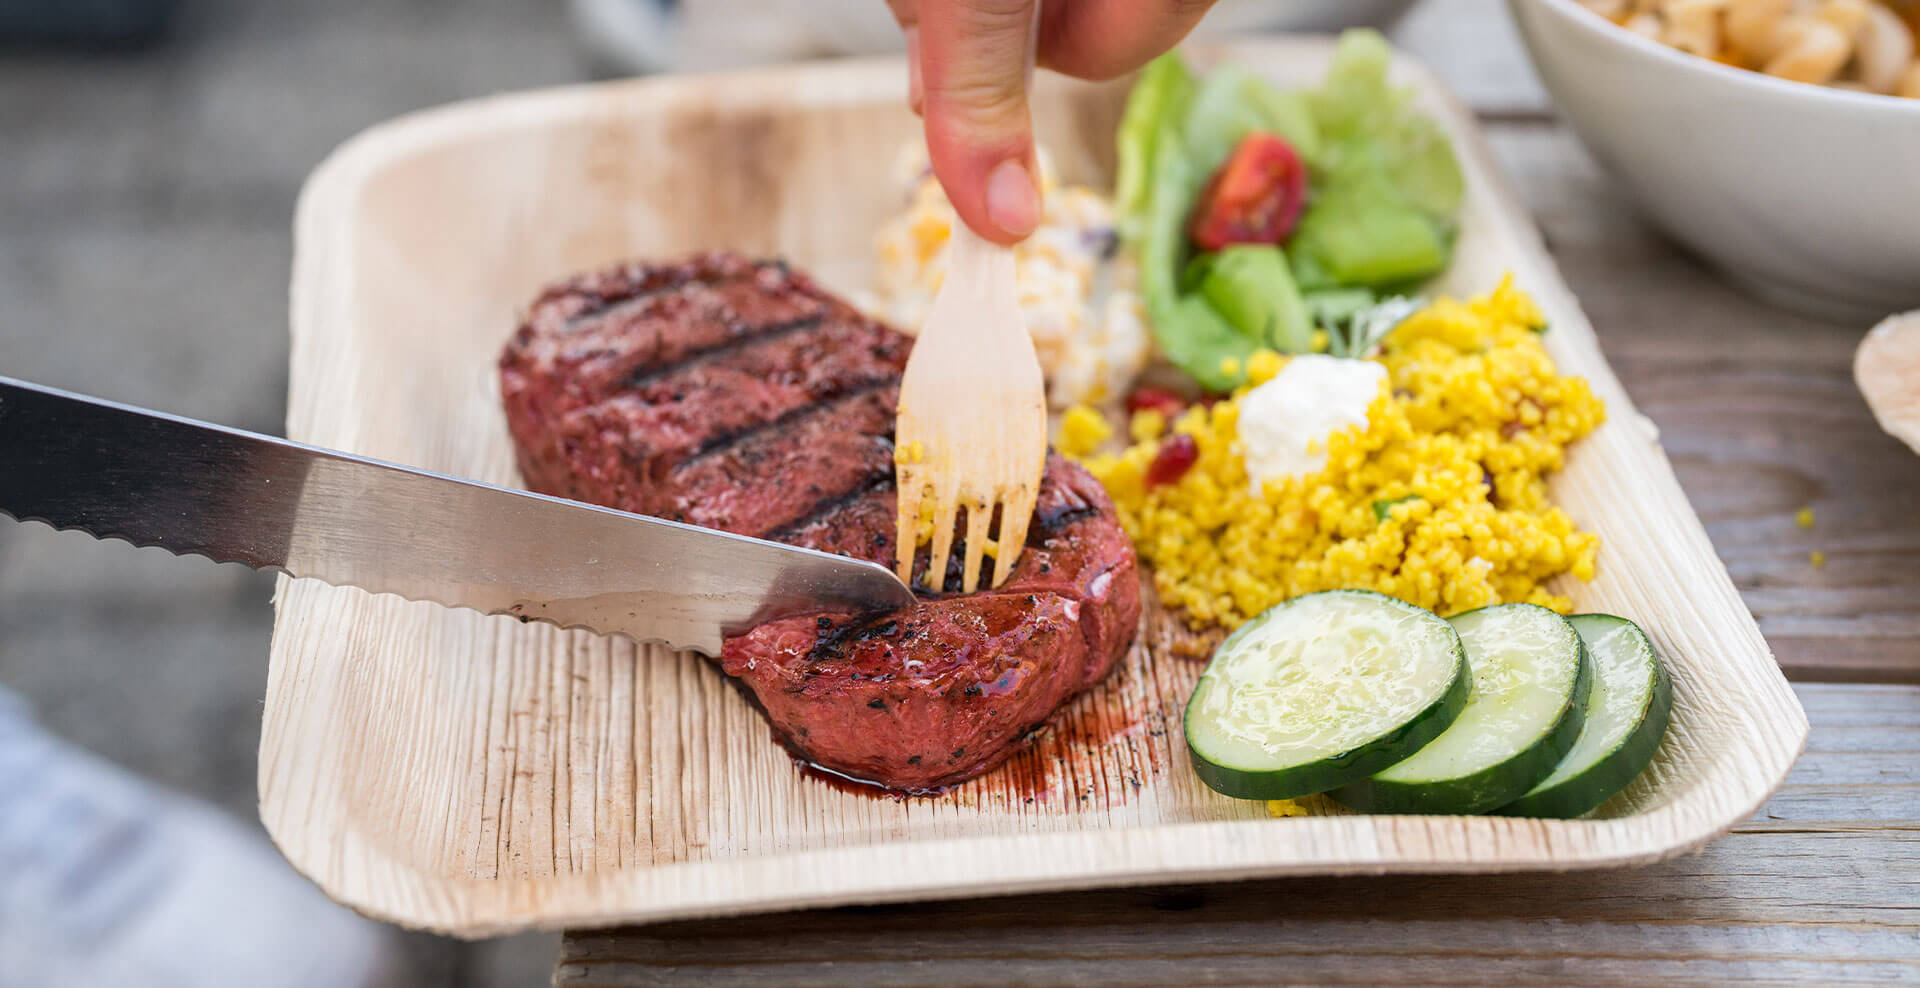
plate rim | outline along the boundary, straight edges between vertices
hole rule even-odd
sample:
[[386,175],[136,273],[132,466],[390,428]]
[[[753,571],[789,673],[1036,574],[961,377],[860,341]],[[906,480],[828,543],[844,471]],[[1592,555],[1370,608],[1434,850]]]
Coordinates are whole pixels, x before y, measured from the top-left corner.
[[[364,834],[335,834],[325,853],[287,829],[304,807],[275,791],[266,729],[260,746],[260,807],[269,834],[293,866],[333,898],[373,918],[465,937],[485,937],[531,928],[572,928],[840,905],[1305,875],[1558,871],[1648,863],[1695,849],[1748,819],[1780,785],[1807,742],[1808,718],[1743,606],[1739,616],[1762,647],[1747,660],[1761,677],[1750,685],[1779,701],[1764,722],[1749,709],[1731,710],[1751,748],[1710,762],[1689,793],[1627,818],[1564,821],[1493,817],[1339,816],[1163,823],[1077,831],[908,840],[527,878],[443,878],[412,869]],[[359,186],[388,163],[484,125],[494,131],[604,114],[608,102],[699,100],[706,105],[841,102],[853,82],[875,99],[904,84],[898,57],[877,57],[576,85],[487,97],[411,113],[371,127],[338,146],[307,178],[296,205],[291,311],[289,435],[312,368],[301,366],[302,335],[325,327],[352,294],[347,273],[333,266]],[[1495,162],[1472,114],[1417,58],[1395,49],[1395,76],[1445,106],[1456,148],[1524,265],[1530,293],[1559,296],[1585,320],[1528,215]],[[1325,57],[1331,37],[1271,35],[1194,47],[1206,56]],[[286,687],[282,650],[291,609],[304,608],[310,594],[361,594],[282,577],[277,584],[269,696]],[[378,898],[364,885],[339,880],[334,868],[349,854],[370,855],[405,875]],[[1607,404],[1643,422],[1596,345]],[[1701,528],[1700,537],[1737,605],[1738,593]],[[1002,873],[980,861],[1021,860],[1020,874]],[[1655,444],[1657,466],[1679,491],[1668,461]],[[1036,873],[1032,866],[1036,847],[1055,865]],[[1668,838],[1656,846],[1636,839],[1650,829]],[[762,895],[763,879],[776,879],[784,894]],[[1724,790],[1707,784],[1728,775],[1740,777]],[[806,889],[793,887],[796,871],[812,876]],[[901,867],[875,867],[898,856]],[[1687,502],[1692,527],[1701,524]]]

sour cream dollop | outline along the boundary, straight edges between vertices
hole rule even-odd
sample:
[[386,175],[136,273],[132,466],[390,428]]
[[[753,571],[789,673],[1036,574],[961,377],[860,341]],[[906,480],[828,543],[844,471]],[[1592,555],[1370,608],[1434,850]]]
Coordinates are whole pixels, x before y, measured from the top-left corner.
[[1387,374],[1385,366],[1370,360],[1343,359],[1319,354],[1308,354],[1292,357],[1275,377],[1249,391],[1239,402],[1238,440],[1255,494],[1265,482],[1315,474],[1326,468],[1328,438],[1342,429],[1367,426],[1369,408]]

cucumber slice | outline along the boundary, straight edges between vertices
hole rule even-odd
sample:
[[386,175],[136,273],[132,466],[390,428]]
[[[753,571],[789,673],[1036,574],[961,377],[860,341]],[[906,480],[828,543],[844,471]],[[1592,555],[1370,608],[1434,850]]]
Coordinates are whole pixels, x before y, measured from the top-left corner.
[[1304,595],[1276,606],[1247,622],[1218,647],[1186,707],[1185,731],[1195,771],[1207,785],[1228,796],[1252,799],[1286,799],[1322,792],[1369,775],[1402,760],[1445,731],[1465,705],[1471,683],[1466,654],[1453,627],[1427,610],[1372,591],[1340,590]]
[[1566,619],[1550,610],[1530,604],[1506,604],[1464,613],[1451,619],[1466,649],[1474,685],[1467,706],[1444,734],[1406,760],[1332,794],[1336,800],[1352,808],[1378,812],[1470,814],[1483,812],[1509,803],[1546,778],[1574,745],[1582,728],[1592,668],[1580,637]]
[[1495,811],[1503,815],[1572,818],[1593,810],[1621,791],[1646,768],[1662,742],[1671,710],[1671,681],[1648,636],[1634,623],[1611,615],[1589,614],[1569,618],[1585,644],[1594,666],[1595,679],[1587,705],[1585,725],[1575,746],[1548,777],[1521,798]]

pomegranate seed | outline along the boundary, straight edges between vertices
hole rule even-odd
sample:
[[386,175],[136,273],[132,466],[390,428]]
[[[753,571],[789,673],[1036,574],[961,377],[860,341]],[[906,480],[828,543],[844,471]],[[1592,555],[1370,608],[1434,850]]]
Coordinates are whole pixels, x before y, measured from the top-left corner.
[[1126,408],[1130,415],[1145,410],[1154,410],[1160,412],[1169,422],[1185,408],[1187,402],[1172,391],[1152,386],[1143,386],[1129,394],[1126,401]]
[[1178,482],[1198,460],[1198,447],[1193,437],[1186,433],[1176,433],[1161,443],[1159,450],[1146,473],[1145,480],[1148,488]]

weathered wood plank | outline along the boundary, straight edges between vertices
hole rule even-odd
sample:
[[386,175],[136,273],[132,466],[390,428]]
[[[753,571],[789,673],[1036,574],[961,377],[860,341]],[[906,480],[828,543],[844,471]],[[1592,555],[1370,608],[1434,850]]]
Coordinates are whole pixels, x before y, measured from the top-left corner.
[[1815,725],[1808,750],[1783,790],[1747,824],[1696,854],[1637,870],[1500,876],[1433,876],[1306,880],[1037,896],[726,919],[568,935],[555,983],[571,988],[626,985],[950,985],[1027,983],[1061,985],[1243,984],[1288,981],[1334,984],[1666,983],[1671,984],[1862,984],[1920,980],[1920,871],[1899,864],[1920,859],[1920,780],[1911,769],[1920,745],[1920,686],[1803,685],[1797,690]]
[[[1610,362],[1643,412],[1654,420],[1687,493],[1786,673],[1801,680],[1920,682],[1920,497],[1920,458],[1877,427],[1851,376],[1853,351],[1867,327],[1825,323],[1773,309],[1746,298],[1647,227],[1569,132],[1557,126],[1489,127],[1490,144],[1541,228],[1560,268],[1589,315]],[[1796,513],[1809,506],[1815,514],[1811,530],[1796,524]]]

